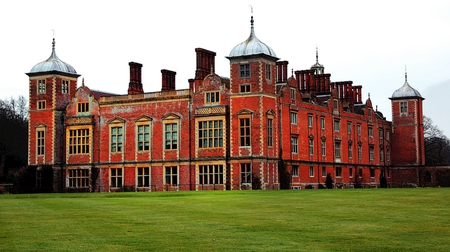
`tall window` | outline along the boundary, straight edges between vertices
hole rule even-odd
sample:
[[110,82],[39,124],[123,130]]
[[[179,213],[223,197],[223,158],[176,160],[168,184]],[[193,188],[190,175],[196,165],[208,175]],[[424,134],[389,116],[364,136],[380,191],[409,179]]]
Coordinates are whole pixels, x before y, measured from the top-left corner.
[[373,128],[374,127],[370,126],[368,128],[368,133],[369,137],[373,137]]
[[273,120],[272,118],[268,118],[267,121],[267,146],[272,147],[273,145]]
[[46,108],[46,102],[45,100],[41,100],[37,102],[37,108],[38,110],[42,110]]
[[340,130],[340,121],[339,120],[335,120],[334,123],[334,131],[335,131],[339,132]]
[[291,139],[291,152],[294,153],[298,153],[298,137],[296,136],[292,136]]
[[348,155],[349,159],[352,159],[353,154],[352,151],[352,143],[349,143],[348,146]]
[[324,177],[326,177],[326,167],[322,167],[322,172],[321,176]]
[[340,156],[341,158],[341,142],[335,142],[335,157],[339,158]]
[[326,156],[326,141],[323,139],[321,142],[321,152],[322,156]]
[[296,96],[296,92],[294,88],[291,88],[290,91],[290,96],[291,100],[295,100]]
[[77,111],[78,113],[87,112],[89,111],[89,103],[87,102],[79,102],[77,105]]
[[223,165],[203,165],[199,166],[199,184],[205,185],[223,184]]
[[362,146],[360,145],[358,145],[358,159],[360,159],[361,161],[362,157]]
[[221,120],[216,120],[212,121],[204,121],[198,122],[198,130],[199,135],[198,138],[199,148],[205,148],[222,147],[223,145],[223,121]]
[[61,93],[65,94],[69,93],[69,81],[67,80],[62,80]]
[[357,133],[359,137],[361,134],[361,125],[359,124],[357,124]]
[[165,167],[165,184],[173,186],[177,186],[178,184],[178,167],[176,166],[172,166],[168,167]]
[[239,67],[239,74],[240,78],[246,78],[250,77],[250,64],[241,64]]
[[385,135],[385,139],[388,140],[389,140],[389,130],[384,131],[386,132]]
[[351,168],[349,168],[349,177],[352,178],[353,176],[353,169]]
[[310,166],[309,171],[309,175],[310,177],[314,177],[314,167],[312,166]]
[[149,151],[150,149],[150,125],[146,124],[140,125],[138,123],[137,128],[137,150],[140,151]]
[[37,155],[40,156],[45,154],[45,128],[38,128],[36,131],[36,147]]
[[292,124],[297,124],[297,113],[295,112],[290,112],[291,125]]
[[369,156],[370,160],[374,160],[374,147],[373,146],[369,146]]
[[137,175],[136,179],[137,179],[136,183],[137,187],[149,187],[150,185],[150,168],[148,167],[138,167],[137,170]]
[[408,111],[408,109],[407,102],[400,102],[400,113],[407,113]]
[[169,150],[172,149],[177,149],[178,147],[178,124],[176,123],[166,123],[165,126],[165,149]]
[[88,188],[89,186],[89,178],[90,180],[89,173],[89,169],[73,169],[69,170],[69,187],[72,188]]
[[89,148],[90,144],[89,139],[89,129],[75,129],[69,131],[69,154],[88,154],[89,152]]
[[384,134],[383,129],[379,129],[379,136],[380,140],[384,140],[383,139]]
[[341,177],[342,175],[342,168],[340,167],[336,167],[336,177]]
[[242,184],[247,183],[245,184],[250,184],[252,183],[252,179],[251,164],[249,163],[244,163],[242,164],[241,165],[241,182]]
[[123,146],[123,127],[121,126],[113,126],[115,127],[111,127],[110,136],[110,148],[111,152],[122,152]]
[[45,79],[41,80],[38,80],[38,93],[46,93],[46,86]]
[[384,160],[384,149],[380,149],[380,161],[383,162]]
[[271,65],[267,64],[266,67],[266,79],[269,80],[271,79]]
[[216,92],[207,92],[205,95],[205,101],[206,99],[205,103],[216,103],[220,102],[220,98],[219,91],[214,91]]
[[297,165],[293,165],[292,168],[292,176],[294,177],[298,177],[299,175],[299,166]]
[[309,153],[310,155],[314,155],[314,143],[313,139],[309,139]]
[[122,168],[111,168],[110,171],[110,187],[113,188],[117,188],[122,187]]
[[325,118],[323,117],[321,117],[320,120],[321,129],[324,130],[325,128]]
[[348,122],[347,125],[347,130],[348,134],[351,134],[351,122]]
[[240,137],[240,146],[250,146],[251,137],[250,132],[250,118],[241,118],[239,119],[240,123],[240,129],[239,133]]
[[308,127],[312,128],[313,126],[313,116],[312,115],[308,115]]
[[375,177],[375,170],[376,169],[372,168],[370,170],[370,177],[373,178]]

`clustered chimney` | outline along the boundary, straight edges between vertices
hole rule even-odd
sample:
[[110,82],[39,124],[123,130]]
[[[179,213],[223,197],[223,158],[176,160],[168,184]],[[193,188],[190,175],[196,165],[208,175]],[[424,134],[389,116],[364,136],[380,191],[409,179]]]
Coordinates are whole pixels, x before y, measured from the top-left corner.
[[276,82],[278,83],[282,83],[287,82],[288,76],[288,61],[280,61],[276,62]]
[[130,79],[128,91],[128,94],[139,94],[144,92],[141,80],[141,76],[142,64],[134,62],[129,62],[130,70]]
[[174,90],[176,89],[175,84],[175,78],[176,72],[164,69],[161,70],[162,76],[162,87],[161,91],[169,91]]
[[215,59],[216,53],[202,48],[196,48],[195,50],[197,58],[197,65],[195,75],[195,79],[199,80],[203,80],[207,75],[214,71],[215,67]]

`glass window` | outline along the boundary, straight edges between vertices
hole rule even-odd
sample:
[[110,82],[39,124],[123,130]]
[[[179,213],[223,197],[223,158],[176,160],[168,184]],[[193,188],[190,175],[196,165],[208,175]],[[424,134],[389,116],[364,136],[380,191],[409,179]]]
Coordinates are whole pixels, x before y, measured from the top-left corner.
[[298,153],[298,138],[299,137],[293,136],[291,138],[291,152],[294,153]]
[[291,124],[295,124],[296,126],[297,122],[297,113],[295,112],[291,112],[290,114]]
[[89,103],[87,102],[81,102],[77,104],[77,112],[80,113],[85,112],[89,112]]
[[357,131],[359,137],[361,134],[361,125],[359,124],[357,124]]
[[176,123],[166,123],[165,126],[165,149],[169,150],[171,149],[173,150],[178,148],[178,124]]
[[252,87],[248,84],[243,84],[241,85],[240,86],[240,92],[243,93],[247,93],[251,91],[250,89],[252,89],[249,87]]
[[292,168],[292,176],[294,177],[298,177],[299,175],[299,169],[298,165],[293,165]]
[[250,126],[250,118],[241,118],[239,119],[240,123],[240,146],[250,146],[251,137],[250,132],[251,127]]
[[351,159],[353,154],[352,153],[352,145],[350,142],[348,145],[348,155],[349,159]]
[[351,122],[348,122],[347,125],[347,130],[348,134],[351,134]]
[[150,185],[150,168],[148,167],[138,167],[137,170],[137,175],[136,179],[137,179],[136,183],[137,187],[149,187]]
[[324,130],[325,128],[325,118],[323,117],[321,117],[320,120],[321,125],[321,129]]
[[349,177],[352,178],[353,176],[353,169],[351,168],[349,168]]
[[291,88],[290,91],[290,96],[291,100],[295,100],[296,96],[296,93],[294,88]]
[[322,167],[322,172],[321,176],[324,177],[326,177],[326,167]]
[[310,155],[314,155],[314,143],[313,139],[309,139],[309,153]]
[[340,130],[340,121],[339,120],[335,120],[334,123],[334,131],[335,131],[339,132]]
[[36,131],[36,144],[37,154],[38,156],[45,155],[45,128],[38,128]]
[[216,92],[207,92],[205,95],[205,103],[216,103],[220,102],[220,95],[219,91],[214,91]]
[[199,133],[198,140],[199,148],[204,148],[223,147],[223,121],[221,120],[215,120],[213,121],[202,121],[198,122],[198,135]]
[[245,184],[250,184],[252,183],[252,179],[251,164],[249,163],[244,163],[242,164],[241,165],[241,182],[242,184],[247,183]]
[[323,140],[321,142],[321,148],[322,156],[326,156],[326,142],[327,141]]
[[200,165],[199,168],[199,184],[204,185],[208,185],[223,184],[223,165]]
[[173,186],[177,186],[178,184],[178,167],[176,166],[168,166],[170,167],[165,167],[165,184],[168,185]]
[[309,128],[313,127],[313,116],[312,115],[308,115],[308,127],[311,127]]
[[342,171],[341,167],[336,167],[336,177],[341,177],[342,175]]
[[309,175],[310,177],[314,177],[314,167],[312,166],[310,166],[309,171]]
[[341,143],[339,142],[335,142],[335,157],[339,158],[340,156],[341,158]]
[[362,157],[362,146],[360,145],[358,145],[358,159],[360,159],[361,161]]
[[273,120],[272,118],[268,118],[267,121],[267,146],[272,147],[273,145]]
[[46,93],[46,86],[45,79],[40,79],[42,80],[38,80],[38,93]]
[[46,102],[45,100],[41,100],[37,102],[37,108],[38,110],[42,110],[46,108]]
[[408,111],[408,109],[407,102],[400,102],[400,113],[407,113]]
[[269,80],[271,79],[271,65],[268,65],[267,63],[266,68],[266,79]]
[[110,171],[110,187],[113,188],[117,188],[122,187],[122,168],[111,168]]
[[137,147],[138,151],[149,151],[150,149],[150,125],[146,124],[147,125],[138,125],[137,128]]
[[89,169],[73,169],[69,170],[69,187],[72,188],[89,188],[90,183],[89,182],[90,178],[89,173]]
[[68,144],[69,150],[69,154],[88,154],[89,152],[90,141],[89,138],[89,129],[75,129],[73,130],[69,130],[69,146]]
[[123,128],[120,126],[114,126],[116,127],[111,127],[110,144],[111,143],[110,147],[111,152],[122,152],[123,146]]
[[61,93],[65,94],[69,93],[69,81],[67,80],[62,80]]
[[373,146],[369,146],[369,156],[370,160],[374,160],[374,147]]
[[250,64],[241,64],[239,67],[239,72],[240,78],[246,78],[250,77]]
[[370,126],[368,128],[368,133],[369,137],[373,137],[373,128],[374,127]]
[[371,168],[370,171],[370,177],[373,178],[375,177],[375,169]]

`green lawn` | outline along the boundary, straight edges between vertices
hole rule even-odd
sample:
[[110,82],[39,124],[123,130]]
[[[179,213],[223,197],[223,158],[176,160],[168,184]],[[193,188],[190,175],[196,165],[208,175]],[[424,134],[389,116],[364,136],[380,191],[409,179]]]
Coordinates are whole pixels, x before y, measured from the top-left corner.
[[144,193],[101,193],[65,194],[0,195],[0,251],[214,251],[450,251],[450,189],[436,188],[432,189],[380,189],[249,191],[158,192]]

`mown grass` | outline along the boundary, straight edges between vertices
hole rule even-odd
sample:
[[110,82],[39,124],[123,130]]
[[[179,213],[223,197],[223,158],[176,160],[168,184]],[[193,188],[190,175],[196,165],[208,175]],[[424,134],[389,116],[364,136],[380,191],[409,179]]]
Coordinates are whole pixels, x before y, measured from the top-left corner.
[[436,188],[428,189],[314,190],[292,191],[219,191],[183,192],[58,194],[0,195],[0,251],[417,251],[450,251],[450,189]]

